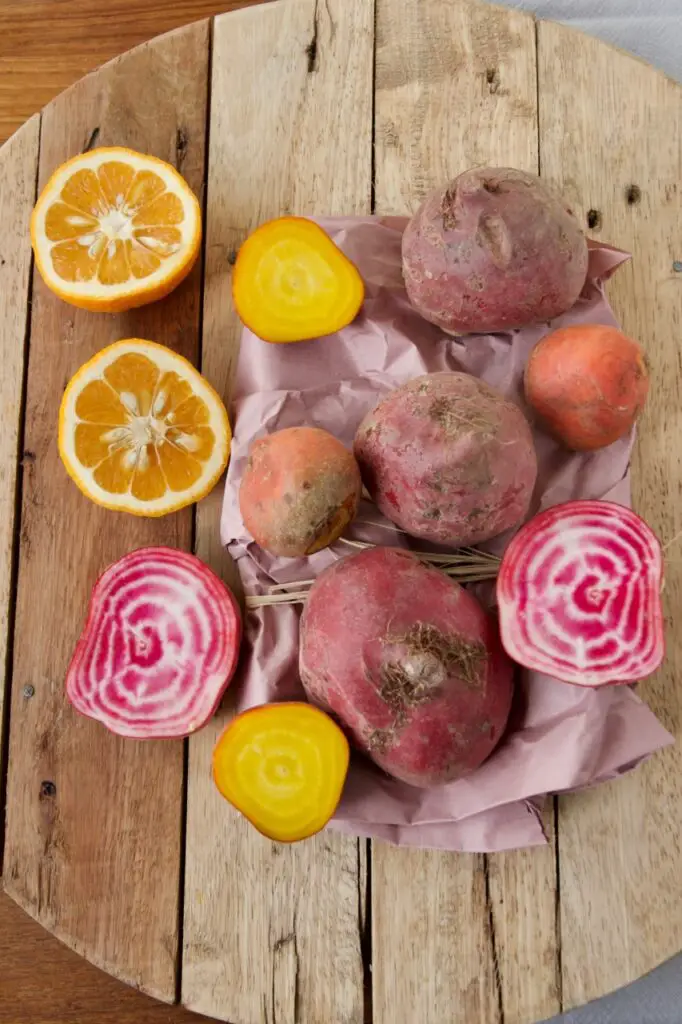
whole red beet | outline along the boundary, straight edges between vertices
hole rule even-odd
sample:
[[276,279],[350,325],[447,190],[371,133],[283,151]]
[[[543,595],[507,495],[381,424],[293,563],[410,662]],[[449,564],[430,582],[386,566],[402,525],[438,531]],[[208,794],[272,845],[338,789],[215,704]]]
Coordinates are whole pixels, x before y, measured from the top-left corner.
[[428,320],[453,333],[486,333],[523,327],[527,324],[548,321],[573,307],[585,282],[588,264],[587,242],[575,218],[537,176],[509,168],[476,168],[463,173],[446,187],[429,195],[412,218],[404,232],[402,246],[405,285],[413,307]]
[[410,552],[380,546],[343,559],[320,575],[309,594],[302,619],[300,638],[300,675],[309,700],[339,718],[359,748],[390,775],[419,788],[450,782],[476,769],[490,754],[502,735],[512,702],[513,666],[503,651],[496,626],[471,594],[438,570],[426,565]]
[[527,514],[537,473],[537,462],[530,428],[520,408],[481,380],[465,373],[443,372],[418,377],[390,393],[362,422],[355,436],[354,451],[364,483],[377,506],[387,517],[411,535],[451,546],[472,544],[488,539],[519,523]]

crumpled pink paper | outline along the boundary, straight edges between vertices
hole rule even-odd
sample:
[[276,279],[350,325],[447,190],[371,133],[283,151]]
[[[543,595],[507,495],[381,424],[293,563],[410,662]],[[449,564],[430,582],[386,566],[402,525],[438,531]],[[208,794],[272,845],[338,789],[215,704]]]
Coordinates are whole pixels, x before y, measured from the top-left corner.
[[[247,593],[266,593],[272,584],[311,578],[350,550],[341,543],[306,559],[278,559],[261,550],[246,533],[238,508],[239,484],[250,444],[258,437],[281,428],[306,424],[325,428],[350,447],[359,421],[387,391],[420,374],[441,370],[463,370],[482,378],[524,407],[522,383],[524,365],[534,344],[551,329],[578,322],[617,323],[600,286],[628,256],[604,245],[591,244],[588,280],[576,307],[552,323],[505,334],[452,338],[422,319],[408,303],[402,281],[400,249],[404,218],[334,218],[319,222],[359,268],[366,284],[366,299],[360,316],[345,330],[327,338],[291,345],[268,345],[244,329],[237,371],[233,412],[234,438],[222,512],[221,535],[237,563]],[[417,789],[392,779],[358,756],[353,761],[341,803],[330,827],[353,834],[378,837],[400,845],[467,851],[496,851],[546,842],[538,812],[545,794],[579,789],[619,776],[674,740],[643,702],[626,685],[590,691],[523,670],[505,737],[490,758],[467,778],[430,790]],[[236,693],[238,711],[271,700],[304,698],[297,671],[299,606],[272,606],[248,612],[245,629],[246,649]],[[630,504],[629,469],[632,436],[594,454],[571,454],[538,428],[534,432],[540,472],[531,513],[572,498],[604,498]],[[410,545],[410,539],[394,531],[372,505],[364,502],[349,537],[381,544]],[[475,591],[486,604],[493,604],[494,587],[478,584]],[[511,533],[485,546],[500,554]]]

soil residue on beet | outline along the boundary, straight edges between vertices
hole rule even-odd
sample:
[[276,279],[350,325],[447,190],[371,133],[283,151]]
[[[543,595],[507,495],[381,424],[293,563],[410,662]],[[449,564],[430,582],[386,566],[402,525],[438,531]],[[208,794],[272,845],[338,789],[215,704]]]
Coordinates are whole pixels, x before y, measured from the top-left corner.
[[417,623],[404,633],[387,635],[383,640],[386,645],[400,645],[403,649],[400,658],[383,664],[380,673],[380,696],[393,713],[394,719],[391,727],[374,730],[367,739],[370,751],[379,755],[387,753],[408,721],[409,711],[428,702],[437,695],[445,680],[455,674],[472,690],[480,688],[484,684],[487,650],[481,641],[467,641],[460,637],[445,634],[431,624]]
[[455,674],[469,687],[473,689],[480,687],[483,680],[483,671],[487,656],[485,645],[481,641],[470,642],[454,635],[447,635],[431,624],[417,623],[402,635],[386,635],[384,644],[398,645],[403,649],[399,659],[382,664],[380,696],[395,713],[404,712],[427,702],[438,692],[447,678]]
[[465,404],[460,400],[454,400],[450,398],[442,397],[434,399],[428,409],[428,416],[441,427],[449,437],[457,436],[472,432],[480,432],[483,436],[482,440],[493,432],[494,424],[491,417],[487,416],[477,409]]

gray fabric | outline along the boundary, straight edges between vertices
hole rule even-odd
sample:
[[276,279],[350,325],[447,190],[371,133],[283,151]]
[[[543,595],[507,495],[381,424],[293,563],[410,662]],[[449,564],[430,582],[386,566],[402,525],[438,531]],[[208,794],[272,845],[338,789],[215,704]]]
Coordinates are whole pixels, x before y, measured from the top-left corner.
[[670,960],[639,980],[613,994],[588,1004],[583,1007],[553,1018],[544,1024],[682,1024],[682,954]]
[[[682,0],[503,0],[508,6],[530,11],[539,17],[562,22],[635,54],[682,82]],[[554,1018],[544,1024],[682,1024],[682,954],[667,962],[646,976],[616,993]],[[680,914],[682,908],[674,907],[673,912]]]
[[533,12],[539,17],[559,21],[634,53],[682,82],[682,0],[502,0],[509,6]]

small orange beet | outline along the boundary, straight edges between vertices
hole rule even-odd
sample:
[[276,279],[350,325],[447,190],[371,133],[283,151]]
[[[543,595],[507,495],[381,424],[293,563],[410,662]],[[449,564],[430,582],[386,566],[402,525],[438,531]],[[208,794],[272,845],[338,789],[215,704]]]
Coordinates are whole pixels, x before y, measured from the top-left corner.
[[527,400],[547,429],[569,448],[578,451],[596,450],[612,444],[628,432],[643,408],[649,388],[649,373],[645,355],[639,344],[614,327],[591,324],[571,326],[557,330],[540,341],[532,351],[525,370],[525,394]]
[[297,217],[282,217],[263,224],[248,237],[240,248],[233,271],[232,288],[236,310],[244,324],[263,340],[275,343],[295,342],[332,334],[346,326],[356,317],[364,299],[364,283],[356,267],[335,244],[323,229],[309,219]]
[[258,544],[270,553],[284,557],[299,557],[311,554],[335,542],[356,513],[362,486],[359,468],[353,455],[332,434],[318,428],[294,427],[279,431],[255,441],[250,450],[247,466],[241,482],[239,500],[244,524]]
[[288,843],[305,839],[320,831],[334,814],[342,793],[349,765],[349,744],[341,729],[322,710],[303,702],[287,702],[256,707],[237,716],[228,725],[219,739],[213,753],[213,777],[219,792],[265,836],[276,841]]

